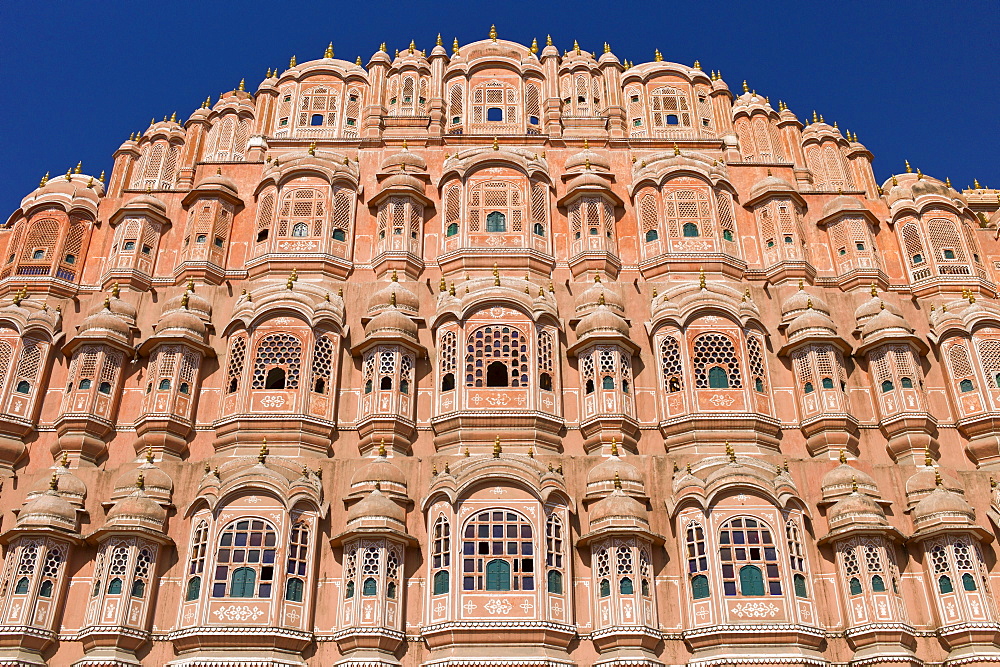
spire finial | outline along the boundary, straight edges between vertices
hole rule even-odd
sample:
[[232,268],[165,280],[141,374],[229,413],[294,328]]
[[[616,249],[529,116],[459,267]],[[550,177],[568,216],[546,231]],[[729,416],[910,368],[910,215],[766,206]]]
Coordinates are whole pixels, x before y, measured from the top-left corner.
[[494,263],[493,268],[494,282],[494,286],[500,286],[500,279],[498,267],[497,263]]
[[940,487],[943,485],[943,481],[940,472],[937,470],[935,470],[935,487]]
[[611,49],[610,45],[606,42],[604,44],[604,53],[611,53]]
[[606,306],[605,295],[603,291],[599,294],[598,305],[602,306]]
[[269,453],[266,437],[264,437],[258,455],[258,461],[260,464],[264,464]]
[[727,441],[725,444],[725,449],[726,453],[729,458],[730,462],[734,464],[737,462],[736,455],[735,451],[731,444]]
[[460,51],[459,42],[457,38],[458,37],[455,37],[453,43],[452,50],[454,55],[460,55]]
[[812,121],[813,123],[817,123],[819,122],[819,118],[817,113],[816,110],[813,110],[812,117]]
[[334,53],[332,40],[328,45],[324,53],[324,58],[328,59],[332,59],[334,57]]
[[674,155],[678,157],[681,153],[680,149],[676,143],[674,143],[673,146]]
[[699,270],[699,285],[702,290],[706,289],[706,279],[704,270],[701,267]]
[[385,458],[387,455],[387,451],[385,446],[384,437],[382,437],[378,449],[378,453],[379,457]]
[[839,462],[842,464],[846,464],[847,462],[846,450],[842,449],[840,452],[839,458]]
[[135,484],[136,488],[142,490],[145,486],[145,480],[144,475],[141,471],[137,476]]
[[50,176],[50,172],[47,171],[45,175],[43,177],[40,182],[39,187],[42,187],[48,183]]
[[908,160],[904,160],[905,163],[906,173],[912,173],[912,168]]
[[533,38],[530,48],[530,52],[533,54],[537,54],[538,50],[537,38]]
[[499,150],[498,137],[494,136],[492,147],[494,151],[498,151]]
[[293,68],[297,66],[297,62],[296,57],[294,54],[290,59],[289,68]]
[[497,31],[495,25],[491,25],[490,31],[489,32],[489,36],[492,41],[495,42],[497,41],[497,35],[498,37]]
[[580,55],[581,51],[577,40],[574,40],[573,48],[576,55]]
[[596,271],[595,270],[594,278],[594,282],[597,283],[601,283],[601,279],[600,274]]
[[148,445],[146,452],[146,462],[150,464],[154,463],[154,452],[152,447]]
[[856,478],[857,477],[852,475],[852,482],[851,480],[852,488],[852,492],[854,493],[858,493],[858,486]]
[[498,434],[495,438],[493,449],[493,458],[497,459],[500,458],[500,454],[502,453],[502,447],[501,447],[499,435]]
[[546,46],[553,46],[553,42],[551,36],[552,35],[547,35],[546,40]]
[[614,488],[619,491],[622,489],[622,485],[620,477],[618,472],[616,469],[614,476]]
[[69,467],[69,462],[68,451],[63,451],[61,461],[61,465],[64,469]]
[[661,62],[663,61],[663,57],[659,49],[656,49],[654,53],[654,61],[657,62]]
[[412,40],[411,41],[408,48],[409,53],[412,54],[415,52],[415,42],[416,41]]
[[114,282],[112,286],[110,293],[113,298],[119,298],[120,292],[120,286],[118,282]]
[[308,154],[312,156],[315,156],[316,146],[316,142],[311,142],[308,149]]
[[699,60],[695,60],[694,63],[694,69],[701,71],[702,68]]
[[928,446],[925,450],[925,467],[933,467],[933,459],[931,451]]
[[613,436],[610,451],[612,456],[619,457],[619,452],[616,438]]
[[872,297],[876,297],[878,294],[876,285],[873,281],[870,286],[870,293]]
[[[78,161],[78,163],[74,169],[73,173],[76,174],[81,174],[82,170],[82,161]],[[977,188],[978,186],[978,181],[977,183]]]
[[742,85],[742,89],[744,93],[749,93],[750,91],[749,87],[746,80],[744,80]]
[[241,78],[241,80],[238,87],[238,91],[241,92],[245,92],[245,78]]
[[398,277],[397,270],[393,269],[391,276],[391,281],[395,283],[398,282]]
[[51,477],[49,484],[49,489],[52,491],[58,491],[58,472],[54,471]]

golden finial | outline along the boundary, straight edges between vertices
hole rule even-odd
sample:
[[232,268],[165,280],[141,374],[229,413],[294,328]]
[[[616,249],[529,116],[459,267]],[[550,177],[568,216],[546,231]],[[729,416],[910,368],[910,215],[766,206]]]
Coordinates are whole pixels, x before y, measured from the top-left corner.
[[552,40],[551,35],[547,35],[546,42],[546,46],[552,46],[553,44]]
[[699,270],[699,283],[700,289],[706,289],[706,279],[704,270],[701,267]]
[[908,160],[904,160],[905,163],[906,173],[912,173],[912,168]]
[[385,52],[387,51],[385,42],[382,42],[379,47],[378,51],[381,52]]
[[266,437],[263,439],[261,447],[258,454],[258,463],[264,464],[269,453]]
[[939,471],[935,469],[935,487],[941,487],[943,483],[943,481]]
[[813,307],[813,305],[811,297],[810,296],[807,300],[806,308],[808,309],[812,309]]
[[286,289],[291,290],[293,286],[293,282],[294,282],[291,277],[289,277],[286,282]]
[[103,309],[110,310],[110,297],[106,297],[103,305]]
[[362,60],[360,55],[356,57],[355,64],[360,67],[362,66]]
[[694,63],[694,69],[701,71],[701,65],[699,60],[695,60]]
[[606,305],[604,292],[601,292],[600,296],[599,294],[598,305],[602,306]]
[[398,282],[398,277],[397,270],[393,269],[391,276],[391,282],[395,283]]
[[870,293],[872,297],[876,297],[878,295],[877,288],[875,283],[871,283],[870,288]]
[[679,156],[681,153],[679,148],[677,144],[675,142],[673,145],[674,156]]
[[120,294],[120,287],[118,282],[115,282],[112,287],[110,291],[113,298],[118,298]]
[[895,173],[892,177],[891,181],[893,186],[897,186],[898,184],[898,182]]
[[945,183],[947,187],[951,187],[951,184],[950,177],[946,177],[946,179]]
[[446,461],[445,464],[444,469],[444,473],[446,474],[450,474],[450,467],[449,462]]
[[150,464],[154,463],[154,452],[152,447],[148,445],[146,452],[146,462]]
[[537,54],[538,50],[537,39],[533,38],[530,48],[530,52],[533,54]]
[[438,472],[436,464],[435,463],[432,467],[432,477],[434,477],[438,476]]
[[416,41],[412,40],[411,41],[408,48],[409,53],[412,54],[415,52],[415,42]]
[[880,301],[880,310],[884,310],[885,308],[885,306],[884,301]]
[[846,464],[847,462],[846,450],[842,449],[840,452],[839,458],[839,462],[842,464]]
[[657,62],[661,62],[663,61],[663,57],[659,49],[656,49],[654,55],[654,61]]
[[728,457],[731,463],[737,463],[736,455],[734,449],[728,441],[725,444],[725,450]]
[[458,37],[455,37],[453,43],[452,49],[455,56],[460,55],[460,51],[459,42],[457,38]]
[[933,459],[931,451],[929,447],[925,447],[925,467],[933,467]]
[[[974,181],[973,188],[977,190],[981,189],[981,186],[978,180],[979,179],[974,179]],[[79,171],[75,172],[79,174]]]
[[72,180],[71,179],[71,173],[72,169],[67,169],[67,171],[65,175],[65,179],[68,181]]
[[680,469],[675,459],[672,462],[672,467],[673,473],[677,474],[680,470]]
[[136,488],[142,490],[145,486],[145,482],[144,475],[141,471],[137,476],[135,484]]
[[550,293],[554,293],[554,285],[552,281],[550,280],[548,287],[548,292]]
[[785,473],[789,472],[789,468],[788,459],[784,458],[783,462],[782,469]]
[[610,450],[611,455],[616,457],[619,456],[619,452],[616,439],[617,438],[613,437]]
[[577,40],[574,40],[573,48],[576,55],[580,55],[581,51],[578,43]]
[[390,295],[390,304],[394,309],[397,305],[396,300],[396,294],[394,290]]
[[556,469],[555,472],[556,472],[560,475],[564,474],[563,473],[563,467],[561,463]]
[[601,279],[600,274],[596,271],[595,270],[594,278],[594,282],[597,283],[601,283]]
[[315,156],[316,147],[316,143],[312,141],[308,149],[308,154],[312,156]]
[[331,41],[326,48],[324,54],[324,58],[330,59],[334,57],[333,45]]
[[492,147],[494,151],[498,151],[499,149],[498,139],[495,135],[493,142]]
[[494,286],[500,286],[500,278],[498,269],[498,265],[494,262],[493,268]]
[[918,168],[917,170],[918,180],[922,180],[923,179],[923,175],[920,169]]
[[692,475],[692,466],[690,462],[689,461],[686,465],[686,472],[688,475]]
[[604,44],[604,53],[611,53],[611,49],[610,45],[606,42]]
[[589,171],[591,169],[591,165],[589,157],[588,156],[585,160],[584,165],[585,169]]
[[[241,92],[245,92],[245,79],[243,78],[242,77],[238,87],[238,91]],[[174,120],[173,116],[170,120]]]
[[464,456],[466,457],[470,457],[471,453],[470,454],[470,450],[467,446],[464,451]]
[[750,91],[749,87],[746,80],[744,80],[742,85],[742,89],[744,93],[749,93]]
[[652,293],[652,297],[655,299],[658,295],[658,290],[654,287],[653,286]]
[[267,68],[266,78],[271,78],[272,76],[272,72],[270,67]]
[[188,309],[189,305],[189,294],[190,293],[186,292],[182,295],[181,301],[181,305],[184,310]]
[[498,434],[495,438],[493,449],[493,458],[497,459],[500,458],[500,454],[502,453],[502,448],[500,444],[500,439]]
[[69,462],[68,451],[63,451],[61,459],[61,465],[64,469],[69,467]]
[[817,113],[816,110],[813,110],[812,117],[812,121],[813,123],[817,123],[819,122],[819,118]]
[[447,291],[448,289],[447,283],[443,275],[442,276],[439,285],[439,291],[443,293]]
[[74,174],[80,174],[82,171],[82,161],[79,161],[73,171]]
[[46,172],[46,173],[43,177],[40,182],[39,187],[43,187],[44,186],[48,183],[50,176],[50,172]]
[[52,491],[58,491],[58,472],[54,471],[51,477],[49,484],[49,489]]
[[492,41],[495,42],[497,41],[497,32],[495,26],[496,25],[491,25],[490,31],[489,32],[489,36]]
[[544,295],[544,287],[541,285],[539,285],[538,297],[543,299]]
[[819,117],[819,122],[821,123],[825,123],[825,120],[822,114],[820,114]]
[[858,486],[856,478],[856,476],[852,476],[852,492],[857,494],[858,490]]
[[969,304],[973,304],[977,301],[976,300],[975,296],[971,293],[971,289],[968,298]]
[[616,469],[614,476],[614,487],[617,491],[622,489],[622,485],[618,471]]
[[527,283],[525,287],[525,294],[529,295],[530,297],[531,291],[530,287],[531,287],[530,283]]

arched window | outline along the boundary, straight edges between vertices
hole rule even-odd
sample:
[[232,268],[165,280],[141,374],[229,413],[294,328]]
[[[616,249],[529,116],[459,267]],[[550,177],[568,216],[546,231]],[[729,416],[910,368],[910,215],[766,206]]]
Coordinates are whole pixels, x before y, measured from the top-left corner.
[[276,221],[276,232],[278,237],[320,237],[323,233],[324,224],[328,215],[328,187],[317,187],[295,188],[283,192]]
[[185,601],[191,601],[196,600],[200,597],[202,580],[206,559],[208,527],[206,521],[199,521],[193,533],[191,552],[187,572],[188,577],[186,589]]
[[377,584],[376,579],[372,577],[367,577],[363,582],[362,591],[362,595],[367,596],[373,596],[377,594]]
[[698,227],[695,223],[689,222],[684,224],[683,229],[683,237],[697,237],[700,235],[699,232]]
[[793,590],[797,597],[808,597],[805,573],[806,573],[805,556],[798,525],[792,518],[786,522],[786,537],[790,568],[793,573]]
[[526,228],[524,224],[527,213],[526,198],[523,187],[517,183],[506,181],[489,181],[472,186],[469,191],[468,212],[468,232],[475,233],[485,231],[491,233],[507,233],[522,234]]
[[507,230],[506,216],[501,212],[494,211],[486,215],[486,232],[506,232]]
[[302,350],[301,342],[294,336],[284,333],[274,333],[265,336],[258,342],[254,361],[252,389],[297,389],[299,384]]
[[722,569],[723,588],[725,596],[744,596],[781,595],[782,591],[779,572],[778,555],[772,532],[766,523],[757,518],[745,517],[736,517],[725,522],[719,531],[719,550]]
[[463,535],[463,590],[517,590],[530,591],[535,590],[535,574],[533,546],[533,530],[530,522],[520,514],[507,510],[491,510],[478,513],[466,524]]
[[681,357],[680,346],[676,338],[668,335],[663,338],[660,344],[660,358],[662,369],[664,388],[670,393],[680,392],[683,387],[683,366]]
[[699,336],[693,342],[694,359],[693,364],[696,388],[738,388],[742,387],[739,363],[734,343],[728,336],[717,333],[707,333]]
[[220,535],[216,557],[216,570],[214,576],[213,597],[249,597],[270,598],[275,574],[277,535],[269,523],[259,519],[242,519],[230,523]]
[[469,342],[470,351],[466,358],[466,384],[470,387],[527,387],[528,375],[528,339],[518,328],[510,326],[490,325],[475,330],[470,337]]
[[558,513],[553,512],[546,520],[546,565],[549,569],[547,575],[547,591],[552,594],[563,594],[564,547],[563,524]]
[[30,393],[31,387],[30,383],[25,380],[22,380],[18,382],[15,390],[17,393],[26,394]]
[[303,582],[300,578],[288,578],[286,585],[285,600],[295,602],[301,602],[303,598]]
[[552,594],[563,594],[563,578],[561,572],[554,570],[549,570],[547,577],[547,591]]
[[239,388],[245,362],[247,343],[246,337],[241,335],[233,339],[230,345],[229,356],[227,368],[226,394],[231,394],[236,392]]
[[708,564],[704,529],[700,523],[691,520],[686,529],[686,550],[687,570],[691,578],[692,594],[694,599],[702,599],[710,596],[707,576],[700,574],[708,571]]
[[709,581],[707,575],[695,575],[691,580],[692,595],[693,599],[704,599],[710,597]]

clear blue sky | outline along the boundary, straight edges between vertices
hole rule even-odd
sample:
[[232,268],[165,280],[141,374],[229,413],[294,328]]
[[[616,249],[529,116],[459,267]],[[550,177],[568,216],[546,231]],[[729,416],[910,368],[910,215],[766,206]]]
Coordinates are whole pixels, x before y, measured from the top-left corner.
[[699,58],[705,70],[718,69],[735,92],[744,80],[775,103],[781,98],[804,121],[814,109],[853,132],[875,155],[875,173],[880,180],[901,169],[905,158],[931,176],[950,177],[957,187],[966,187],[977,177],[984,186],[1000,187],[1000,69],[1000,4],[999,0],[827,2],[593,2],[459,2],[309,1],[91,2],[56,0],[42,4],[7,0],[0,9],[0,70],[4,83],[0,106],[0,125],[5,131],[0,169],[0,221],[6,219],[47,170],[58,175],[81,160],[89,174],[111,169],[113,151],[133,132],[174,111],[184,120],[207,96],[233,89],[244,76],[253,91],[269,67],[285,68],[294,53],[300,61],[320,57],[331,40],[339,58],[367,60],[383,40],[391,51],[415,40],[418,48],[431,48],[439,31],[448,46],[456,35],[462,44],[485,37],[494,22],[501,37],[529,43],[550,33],[559,49],[570,48],[575,38],[585,50],[599,50],[606,40],[621,60],[648,61],[658,47],[667,60],[690,63]]

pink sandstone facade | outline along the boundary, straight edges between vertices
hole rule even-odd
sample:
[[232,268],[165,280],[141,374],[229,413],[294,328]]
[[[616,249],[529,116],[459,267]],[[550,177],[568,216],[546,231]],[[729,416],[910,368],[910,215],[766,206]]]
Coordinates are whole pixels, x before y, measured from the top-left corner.
[[269,75],[254,93],[232,90],[182,121],[159,121],[119,146],[108,182],[79,172],[44,179],[0,229],[0,543],[0,665],[343,666],[501,667],[722,665],[997,665],[1000,661],[998,533],[1000,454],[1000,194],[979,187],[962,192],[917,170],[876,183],[865,146],[814,114],[809,124],[755,92],[732,93],[719,74],[656,59],[633,67],[613,55],[516,44],[493,35],[473,44],[375,53],[366,66],[324,56]]

